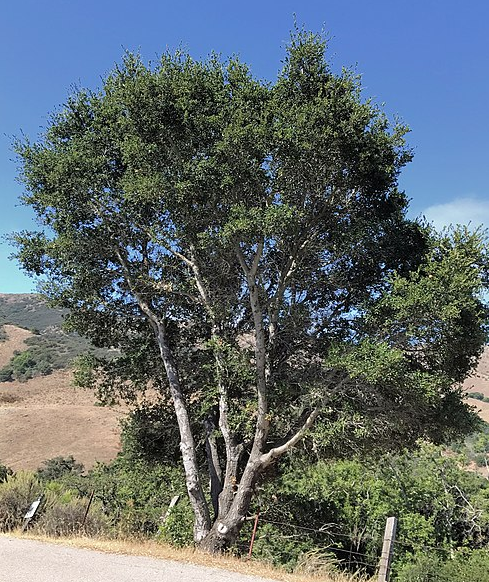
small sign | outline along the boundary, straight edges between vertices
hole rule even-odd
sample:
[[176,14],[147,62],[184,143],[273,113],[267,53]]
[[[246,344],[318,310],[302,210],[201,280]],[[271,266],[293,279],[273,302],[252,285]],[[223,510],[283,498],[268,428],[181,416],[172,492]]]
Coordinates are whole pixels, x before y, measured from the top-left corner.
[[29,520],[33,518],[37,511],[41,503],[43,496],[42,494],[39,498],[32,503],[28,511],[25,515],[24,518],[25,520]]

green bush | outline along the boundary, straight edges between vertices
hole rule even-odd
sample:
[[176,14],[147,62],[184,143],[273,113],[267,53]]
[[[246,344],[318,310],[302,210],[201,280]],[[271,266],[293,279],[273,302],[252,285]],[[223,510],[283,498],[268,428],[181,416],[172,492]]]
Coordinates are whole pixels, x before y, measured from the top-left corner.
[[82,474],[84,469],[83,465],[75,461],[74,457],[71,455],[67,457],[60,456],[44,461],[41,467],[37,470],[36,474],[39,479],[44,482],[49,481],[59,480],[73,475],[78,476]]
[[412,561],[404,565],[400,570],[398,574],[395,578],[396,582],[449,582],[450,580],[444,572],[443,563],[438,556],[428,553],[417,555]]
[[13,380],[13,371],[11,367],[7,366],[3,367],[5,368],[0,369],[0,382],[8,382]]
[[430,553],[418,554],[414,557],[400,569],[398,574],[395,578],[395,582],[489,582],[489,552],[486,550],[462,550],[456,553],[452,559],[448,557],[444,560],[437,556]]
[[120,457],[109,465],[99,464],[92,470],[84,480],[85,486],[93,489],[112,525],[115,533],[123,535],[156,535],[161,525],[161,520],[173,496],[178,494],[186,498],[185,480],[181,469],[169,466],[155,465],[142,462],[131,461]]
[[7,477],[13,475],[13,472],[11,468],[6,466],[2,464],[0,464],[0,483],[1,483],[7,480]]
[[13,356],[9,363],[0,370],[0,381],[2,382],[14,380],[18,380],[23,382],[33,377],[41,375],[46,375],[52,372],[53,368],[48,356],[41,354],[35,354],[30,350],[26,350]]
[[164,522],[160,527],[158,533],[158,539],[180,547],[188,546],[193,544],[193,514],[187,495],[179,500],[179,503],[173,507],[167,516]]
[[487,549],[484,550],[462,551],[457,553],[454,560],[447,561],[444,565],[444,570],[447,576],[447,580],[455,582],[489,582],[489,553]]

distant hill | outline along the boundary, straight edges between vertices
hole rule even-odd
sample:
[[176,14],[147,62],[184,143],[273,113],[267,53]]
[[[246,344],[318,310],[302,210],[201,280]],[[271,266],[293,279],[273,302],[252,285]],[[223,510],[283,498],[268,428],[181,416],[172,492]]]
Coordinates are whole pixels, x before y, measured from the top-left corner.
[[40,296],[35,294],[0,294],[0,342],[6,340],[7,336],[5,326],[10,325],[31,331],[32,335],[25,339],[24,349],[13,355],[12,360],[0,368],[0,383],[14,379],[24,381],[31,377],[45,375],[57,370],[69,368],[77,355],[93,349],[87,340],[74,333],[66,333],[62,328],[64,311],[50,308]]
[[26,329],[43,331],[51,327],[61,328],[63,320],[63,311],[55,309],[49,308],[40,296],[36,294],[0,294],[0,325],[9,324]]

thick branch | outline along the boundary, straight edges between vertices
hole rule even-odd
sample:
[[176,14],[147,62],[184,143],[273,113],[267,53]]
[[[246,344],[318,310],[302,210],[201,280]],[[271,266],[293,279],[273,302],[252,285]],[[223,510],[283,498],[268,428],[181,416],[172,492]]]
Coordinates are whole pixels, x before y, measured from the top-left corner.
[[273,448],[269,451],[261,456],[260,461],[265,466],[269,465],[272,461],[281,456],[292,448],[304,437],[308,430],[312,427],[320,413],[329,400],[341,390],[348,379],[346,378],[338,383],[325,397],[318,406],[315,407],[306,418],[301,427],[287,440],[282,444]]
[[257,383],[257,395],[258,405],[255,435],[253,444],[252,455],[258,455],[262,450],[268,435],[269,425],[269,421],[267,417],[268,410],[267,387],[267,370],[266,343],[265,332],[263,322],[263,314],[260,302],[258,287],[252,269],[248,268],[246,261],[241,249],[238,244],[236,247],[236,253],[241,266],[246,277],[255,331],[255,359]]

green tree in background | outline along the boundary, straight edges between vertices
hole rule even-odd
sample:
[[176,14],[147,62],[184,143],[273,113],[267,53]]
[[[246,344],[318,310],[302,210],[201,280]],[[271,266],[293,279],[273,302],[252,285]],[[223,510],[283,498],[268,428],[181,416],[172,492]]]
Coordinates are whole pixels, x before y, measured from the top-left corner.
[[[487,253],[480,233],[457,231],[439,236],[406,217],[407,198],[397,187],[398,172],[412,157],[404,142],[407,127],[390,124],[380,109],[362,98],[359,78],[350,72],[333,73],[325,57],[325,42],[316,35],[296,31],[288,47],[282,71],[275,83],[260,82],[238,59],[196,61],[184,53],[165,54],[155,66],[146,66],[132,54],[106,78],[100,92],[78,90],[52,119],[40,141],[17,143],[26,192],[22,201],[34,209],[46,231],[17,233],[18,260],[28,272],[44,276],[42,291],[54,305],[69,309],[68,324],[99,346],[117,347],[121,355],[106,362],[91,357],[78,371],[81,384],[99,386],[108,398],[117,389],[127,398],[151,384],[173,408],[190,502],[195,516],[194,540],[213,552],[234,542],[246,516],[256,483],[278,459],[305,437],[318,453],[332,455],[363,447],[383,449],[412,444],[421,436],[439,440],[473,429],[476,417],[464,403],[457,385],[472,369],[484,343],[487,312],[480,298],[487,276]],[[203,489],[210,476],[210,502]]]

